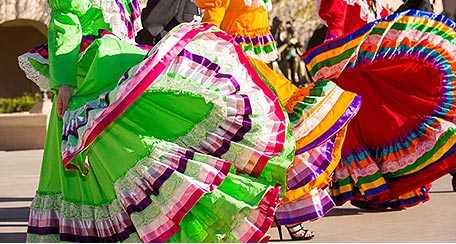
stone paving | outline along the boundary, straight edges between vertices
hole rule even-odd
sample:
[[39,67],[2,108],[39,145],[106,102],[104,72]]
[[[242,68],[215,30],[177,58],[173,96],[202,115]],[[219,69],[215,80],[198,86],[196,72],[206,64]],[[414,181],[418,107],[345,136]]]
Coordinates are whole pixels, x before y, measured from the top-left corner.
[[[452,192],[451,183],[451,177],[448,175],[433,183],[433,188],[431,192],[431,200],[418,206],[406,210],[382,212],[362,210],[352,206],[348,203],[333,210],[325,217],[314,222],[306,223],[306,227],[315,231],[315,239],[302,242],[327,243],[349,243],[360,242],[403,243],[407,242],[420,243],[424,242],[429,243],[456,243],[456,192]],[[28,208],[38,184],[38,178],[43,150],[26,150],[24,151],[0,151],[0,243],[14,243],[25,242],[27,221],[29,212]],[[279,241],[277,228],[273,227],[269,232],[272,242]],[[289,242],[289,234],[285,234],[285,242]],[[285,226],[281,231],[286,232]]]

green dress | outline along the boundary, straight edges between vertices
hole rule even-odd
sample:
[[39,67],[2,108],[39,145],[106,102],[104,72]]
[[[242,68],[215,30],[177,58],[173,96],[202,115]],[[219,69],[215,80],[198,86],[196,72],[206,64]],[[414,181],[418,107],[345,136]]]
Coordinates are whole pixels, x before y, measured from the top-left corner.
[[57,91],[60,85],[71,85],[75,92],[62,119],[58,118],[54,106],[51,112],[38,190],[31,207],[27,241],[32,242],[249,242],[267,241],[266,234],[273,221],[274,213],[279,202],[280,188],[286,181],[286,170],[292,161],[295,150],[294,140],[278,99],[257,74],[232,38],[212,25],[189,23],[176,27],[154,48],[138,47],[132,41],[135,33],[139,28],[139,3],[128,0],[50,0],[51,18],[49,29],[49,43],[35,48],[19,57],[19,64],[29,78],[42,88]]

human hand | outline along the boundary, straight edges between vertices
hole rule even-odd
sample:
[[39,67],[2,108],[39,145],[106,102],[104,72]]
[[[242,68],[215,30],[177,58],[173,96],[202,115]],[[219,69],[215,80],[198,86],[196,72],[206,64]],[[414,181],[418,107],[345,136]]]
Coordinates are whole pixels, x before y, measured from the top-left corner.
[[69,101],[73,95],[73,90],[71,86],[65,85],[63,85],[59,87],[59,89],[56,106],[57,113],[58,117],[62,118],[66,110],[67,110]]

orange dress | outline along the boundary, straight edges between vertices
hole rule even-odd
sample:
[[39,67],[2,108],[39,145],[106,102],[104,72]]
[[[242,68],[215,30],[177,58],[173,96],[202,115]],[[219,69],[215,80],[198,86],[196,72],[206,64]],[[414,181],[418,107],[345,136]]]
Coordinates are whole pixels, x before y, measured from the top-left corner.
[[278,57],[276,44],[270,31],[268,20],[268,10],[272,7],[270,1],[246,0],[196,0],[197,5],[204,10],[203,22],[212,23],[231,35],[240,46],[265,82],[272,86],[281,102],[288,113],[290,121],[290,126],[296,141],[296,153],[294,161],[287,171],[287,188],[276,214],[279,224],[293,224],[316,219],[323,216],[335,206],[329,194],[324,190],[331,178],[330,176],[340,160],[340,151],[345,135],[346,125],[356,113],[360,104],[360,99],[356,94],[344,91],[332,82],[328,81],[321,81],[303,88],[298,88],[283,76],[274,72],[266,63],[273,61]]

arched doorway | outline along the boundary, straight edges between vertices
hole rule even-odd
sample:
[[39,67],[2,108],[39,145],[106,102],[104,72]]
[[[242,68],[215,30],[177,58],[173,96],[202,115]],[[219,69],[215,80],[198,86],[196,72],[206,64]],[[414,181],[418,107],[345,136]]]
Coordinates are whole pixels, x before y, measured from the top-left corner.
[[39,92],[39,88],[31,81],[27,79],[23,71],[19,68],[17,58],[19,55],[24,53],[31,48],[43,43],[47,42],[47,27],[41,22],[30,20],[13,20],[0,24],[0,46],[2,50],[0,57],[0,85],[0,97],[7,98],[17,97],[21,96],[25,93],[34,93]]

